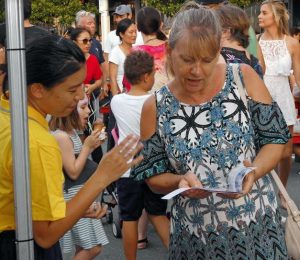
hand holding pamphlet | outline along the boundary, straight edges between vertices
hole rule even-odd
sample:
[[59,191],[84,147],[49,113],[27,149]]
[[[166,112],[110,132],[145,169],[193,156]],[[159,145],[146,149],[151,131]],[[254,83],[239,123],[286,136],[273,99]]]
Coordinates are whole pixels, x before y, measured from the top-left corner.
[[198,189],[216,193],[237,193],[241,194],[242,193],[242,189],[244,177],[255,169],[255,167],[246,167],[243,165],[241,165],[236,167],[229,173],[228,178],[228,183],[226,187],[222,186],[223,187],[215,187],[211,188],[207,187],[200,187],[184,188],[180,188],[173,191],[161,198],[167,200],[172,198],[188,190]]

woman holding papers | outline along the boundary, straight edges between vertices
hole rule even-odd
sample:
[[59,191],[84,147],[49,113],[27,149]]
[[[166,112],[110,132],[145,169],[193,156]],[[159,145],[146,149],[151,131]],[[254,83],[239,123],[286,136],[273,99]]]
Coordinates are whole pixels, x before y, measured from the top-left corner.
[[218,188],[227,186],[229,176],[236,167],[242,165],[248,159],[247,166],[257,167],[253,171],[247,174],[242,183],[242,194],[208,192],[204,190],[189,190],[174,198],[171,208],[171,217],[169,259],[286,259],[287,254],[283,231],[280,224],[276,198],[271,181],[267,174],[279,161],[285,144],[291,137],[281,112],[276,103],[271,98],[263,82],[252,68],[247,65],[217,64],[220,53],[220,42],[222,31],[214,12],[200,7],[197,9],[185,10],[178,14],[171,29],[167,54],[167,62],[170,72],[174,78],[168,85],[164,86],[145,102],[141,118],[141,136],[144,141],[144,161],[131,173],[138,179],[146,179],[150,187],[157,192],[167,193],[181,187],[199,187]]

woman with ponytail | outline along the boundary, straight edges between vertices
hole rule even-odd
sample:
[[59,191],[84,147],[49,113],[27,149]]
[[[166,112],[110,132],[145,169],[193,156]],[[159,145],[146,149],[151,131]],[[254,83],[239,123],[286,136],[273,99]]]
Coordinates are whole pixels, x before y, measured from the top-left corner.
[[[288,77],[289,77],[292,69],[298,86],[300,84],[300,47],[298,42],[289,35],[289,15],[286,7],[283,1],[275,0],[267,0],[262,3],[259,16],[258,15],[259,25],[264,31],[259,39],[259,43],[262,49],[266,66],[266,72],[264,76],[264,81],[272,97],[278,104],[283,113],[285,119],[291,133],[293,132],[293,126],[296,121],[296,117],[294,101]],[[292,139],[290,139],[285,148],[282,159],[279,163],[278,168],[281,180],[286,187],[292,161]],[[282,205],[285,209],[286,204],[283,198],[281,198]]]
[[259,59],[250,54],[247,50],[249,43],[249,37],[248,30],[249,32],[250,23],[249,19],[246,13],[240,8],[236,6],[230,5],[221,5],[216,11],[219,20],[222,27],[221,54],[221,59],[227,63],[244,63],[250,65],[257,73],[263,79],[264,62],[260,47],[258,49],[258,54]]
[[144,7],[138,11],[137,16],[137,28],[142,34],[144,45],[135,46],[134,49],[148,52],[148,53],[154,57],[156,73],[155,76],[155,81],[153,86],[152,91],[154,91],[158,89],[164,85],[169,81],[165,68],[165,64],[166,42],[167,38],[165,34],[161,31],[162,25],[162,20],[160,12],[154,8],[150,7]]

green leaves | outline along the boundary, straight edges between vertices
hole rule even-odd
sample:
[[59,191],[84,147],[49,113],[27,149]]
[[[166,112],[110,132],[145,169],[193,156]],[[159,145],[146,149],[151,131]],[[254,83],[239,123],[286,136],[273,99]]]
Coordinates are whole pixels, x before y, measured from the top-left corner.
[[83,9],[87,11],[91,11],[92,12],[97,13],[97,8],[94,4],[89,4],[83,5],[81,0],[77,0],[32,0],[32,15],[30,19],[32,23],[41,23],[39,22],[50,24],[68,26],[72,25],[75,19],[75,15],[78,11]]
[[[164,14],[169,17],[171,17],[175,15],[185,1],[186,0],[142,0],[143,5],[146,6],[150,6],[155,8],[159,10]],[[254,3],[256,3],[261,2],[258,0],[228,0],[233,4],[235,4],[241,7],[246,7]]]
[[186,0],[147,0],[143,0],[143,5],[150,6],[155,8],[159,10],[164,14],[169,17],[171,17],[175,15],[178,11],[182,5],[185,1]]
[[[31,23],[39,25],[40,24],[46,25],[55,28],[59,34],[63,33],[64,29],[72,25],[75,20],[75,14],[80,10],[84,10],[92,12],[96,14],[98,11],[97,6],[93,3],[83,4],[81,0],[32,0],[32,14],[30,18]],[[4,6],[4,0],[0,0],[0,22],[4,22],[5,17]]]

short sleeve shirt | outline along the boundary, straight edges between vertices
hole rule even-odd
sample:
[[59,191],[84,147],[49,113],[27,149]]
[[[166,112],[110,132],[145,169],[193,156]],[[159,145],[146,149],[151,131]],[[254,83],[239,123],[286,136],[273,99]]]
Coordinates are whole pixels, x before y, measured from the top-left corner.
[[103,54],[102,46],[98,40],[94,38],[92,38],[92,44],[90,50],[90,54],[93,54],[98,60],[99,64],[102,64],[105,60]]
[[111,52],[109,56],[109,62],[111,62],[117,65],[118,66],[117,75],[117,83],[119,88],[122,93],[123,89],[123,85],[124,69],[124,64],[126,57],[125,55],[119,46],[118,44]]
[[99,63],[96,57],[97,56],[95,56],[91,54],[87,60],[86,63],[87,70],[86,77],[84,81],[85,84],[91,84],[98,80],[102,77],[102,72],[100,68]]
[[104,45],[104,52],[110,54],[114,47],[115,47],[121,43],[120,37],[116,35],[116,30],[112,30],[114,31],[109,32],[107,36],[107,38]]
[[[31,193],[32,205],[32,219],[35,221],[53,221],[65,217],[66,205],[63,195],[63,187],[64,179],[62,171],[62,159],[60,150],[58,144],[53,136],[49,132],[47,121],[41,114],[31,107],[28,107],[29,144],[30,172]],[[14,209],[14,193],[13,174],[12,143],[10,127],[10,113],[9,102],[2,97],[0,105],[0,197],[0,232],[6,230],[15,230]]]

